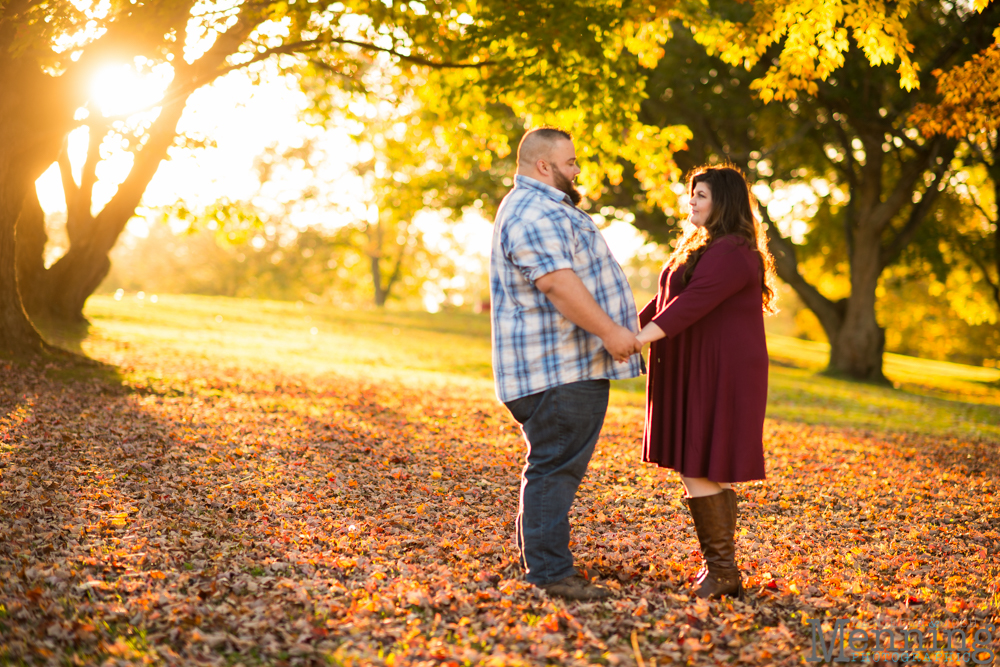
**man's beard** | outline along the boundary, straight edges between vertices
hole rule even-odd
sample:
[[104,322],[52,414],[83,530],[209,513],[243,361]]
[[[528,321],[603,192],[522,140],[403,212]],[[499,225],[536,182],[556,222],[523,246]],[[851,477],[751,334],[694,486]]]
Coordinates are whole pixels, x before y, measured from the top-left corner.
[[558,167],[553,166],[553,171],[555,183],[555,187],[569,196],[574,206],[578,205],[582,199],[582,195],[577,189],[571,179],[567,178]]

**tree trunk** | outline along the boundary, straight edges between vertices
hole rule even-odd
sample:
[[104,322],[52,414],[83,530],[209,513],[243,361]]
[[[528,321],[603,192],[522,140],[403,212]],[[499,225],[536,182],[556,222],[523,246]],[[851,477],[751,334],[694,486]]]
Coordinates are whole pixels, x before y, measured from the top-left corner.
[[[45,348],[42,337],[30,322],[23,307],[18,289],[16,239],[16,228],[28,179],[24,174],[11,174],[12,168],[17,169],[16,165],[11,165],[8,137],[3,136],[6,132],[0,131],[0,152],[0,352],[20,356],[39,354]],[[9,90],[1,81],[0,88]]]
[[394,263],[392,271],[384,286],[383,305],[391,293],[391,290],[398,280],[401,274],[402,266],[406,252],[407,244],[400,244],[399,251]]
[[383,239],[383,224],[380,220],[374,223],[369,222],[365,231],[368,241],[367,253],[369,257],[374,293],[374,304],[380,308],[384,306],[387,296],[381,272],[381,263]]
[[[896,261],[926,218],[947,179],[948,167],[955,150],[955,142],[938,138],[922,147],[914,158],[902,163],[899,175],[889,188],[884,182],[883,169],[885,158],[881,145],[883,138],[879,133],[864,132],[860,134],[864,144],[866,160],[856,163],[850,160],[845,170],[850,188],[850,203],[844,212],[844,230],[850,266],[851,294],[845,299],[835,302],[823,296],[799,273],[793,245],[781,236],[772,222],[768,228],[769,246],[775,258],[775,266],[778,276],[790,285],[819,319],[830,344],[830,354],[827,372],[864,381],[884,383],[883,362],[885,335],[876,318],[876,292],[880,275],[886,266]],[[845,135],[844,150],[850,155],[852,148],[850,138]],[[930,183],[921,191],[917,184],[930,174]],[[762,213],[767,223],[766,208]],[[921,195],[914,201],[914,192]]]
[[38,287],[45,274],[44,253],[47,237],[44,212],[39,203],[37,193],[33,187],[30,187],[24,199],[16,227],[16,249],[18,286],[23,306],[29,317],[39,312],[42,305],[38,298]]
[[[18,284],[19,267],[25,268],[29,276],[33,258],[26,256],[19,259],[17,242],[19,222],[25,198],[34,195],[34,182],[57,157],[61,139],[72,120],[72,110],[55,93],[51,85],[51,79],[31,63],[26,63],[13,58],[5,47],[9,44],[14,26],[0,22],[0,93],[0,350],[18,356],[35,355],[43,351],[45,344],[41,336],[31,323],[23,307]],[[29,207],[23,237],[29,240],[36,231],[29,222],[37,212]],[[36,237],[32,251],[39,250]]]
[[880,238],[872,234],[866,234],[867,228],[856,231],[851,276],[851,296],[846,300],[844,316],[836,331],[827,332],[831,348],[828,372],[871,382],[887,382],[882,369],[885,340],[884,330],[878,325],[875,314],[877,284],[882,270]]
[[[140,202],[144,192],[177,135],[177,126],[190,94],[223,74],[225,69],[220,69],[229,55],[237,50],[256,25],[242,16],[233,27],[218,36],[213,46],[195,63],[187,64],[180,58],[175,59],[175,73],[173,81],[164,96],[165,101],[157,118],[149,129],[148,139],[136,155],[133,167],[113,198],[95,217],[91,212],[91,192],[96,179],[94,172],[105,125],[94,124],[90,130],[101,134],[92,138],[88,165],[81,185],[75,186],[69,173],[64,173],[64,187],[67,191],[67,228],[71,241],[69,250],[42,276],[32,298],[33,305],[37,300],[43,316],[59,322],[84,322],[83,309],[86,301],[108,274],[111,264],[108,255]],[[180,21],[176,27],[180,28],[187,20],[187,9],[177,14],[171,14],[170,19]],[[68,160],[62,160],[61,170],[68,170]]]
[[[1000,214],[997,221],[993,223],[992,235],[993,251],[993,263],[995,271],[995,282],[990,282],[992,294],[998,310],[998,314],[1000,314]],[[1000,183],[995,176],[994,181],[994,186],[995,196],[1000,196]],[[984,273],[989,273],[984,269]],[[1000,209],[1000,203],[997,208]]]
[[94,234],[88,238],[88,243],[71,247],[44,275],[42,282],[31,300],[41,305],[40,313],[47,317],[60,322],[84,322],[83,309],[86,300],[100,284],[110,269],[110,261],[107,255],[117,238],[117,233],[102,233],[98,239],[98,229]]
[[376,306],[380,308],[384,306],[386,301],[387,295],[384,288],[381,274],[380,257],[378,253],[371,253],[370,258],[371,270],[374,289],[374,302]]
[[[83,310],[86,300],[97,288],[109,272],[111,264],[108,255],[137,207],[145,190],[176,136],[176,127],[185,106],[187,95],[173,95],[168,91],[169,103],[165,105],[150,131],[150,138],[137,156],[133,167],[113,198],[97,216],[91,215],[89,208],[91,182],[80,183],[79,195],[88,206],[78,206],[68,203],[67,227],[73,229],[70,248],[44,275],[32,300],[42,304],[45,316],[63,322],[85,321]],[[100,146],[100,139],[91,142],[92,150]]]
[[[781,236],[772,221],[768,226],[769,247],[775,259],[776,272],[781,279],[792,287],[805,304],[817,317],[830,344],[830,354],[827,372],[866,381],[885,382],[882,367],[885,339],[884,332],[875,319],[875,291],[881,270],[878,244],[865,239],[856,245],[857,250],[852,258],[852,292],[849,298],[835,302],[824,296],[800,275],[793,243]],[[766,209],[762,209],[763,217],[767,220]]]
[[[987,164],[988,173],[993,184],[994,198],[994,203],[997,212],[994,220],[990,220],[992,227],[992,268],[995,273],[995,279],[991,274],[989,263],[981,267],[985,280],[990,287],[994,302],[1000,316],[1000,157],[996,156],[997,147],[994,147],[991,153],[992,162]],[[996,144],[1000,147],[1000,136]]]

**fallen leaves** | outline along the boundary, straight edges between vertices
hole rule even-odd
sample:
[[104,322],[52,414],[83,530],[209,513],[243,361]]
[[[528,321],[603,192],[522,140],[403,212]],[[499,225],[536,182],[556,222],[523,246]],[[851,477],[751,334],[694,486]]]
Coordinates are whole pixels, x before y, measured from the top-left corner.
[[0,364],[0,660],[15,662],[119,663],[428,664],[654,664],[800,664],[809,649],[808,618],[849,618],[856,627],[930,623],[979,626],[998,620],[1000,524],[996,443],[892,436],[769,422],[766,435],[770,481],[742,486],[738,552],[751,589],[748,602],[701,602],[686,594],[699,560],[694,532],[673,478],[638,463],[642,413],[632,408],[612,408],[596,457],[572,512],[575,554],[618,594],[604,604],[555,601],[520,579],[511,535],[524,448],[517,429],[486,384],[419,386],[345,377],[291,376],[272,370],[215,367],[210,360],[164,355],[135,358],[130,387],[93,379],[56,382],[35,369]]

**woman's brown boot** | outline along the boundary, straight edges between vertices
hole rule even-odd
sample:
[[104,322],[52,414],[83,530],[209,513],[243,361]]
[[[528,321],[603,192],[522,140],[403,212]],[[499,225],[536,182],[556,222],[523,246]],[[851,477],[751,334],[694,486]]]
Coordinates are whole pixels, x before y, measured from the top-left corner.
[[735,516],[735,493],[729,489],[711,496],[687,498],[688,506],[695,524],[697,534],[705,561],[705,565],[697,580],[698,585],[694,592],[700,598],[714,599],[724,596],[742,597],[743,592],[741,575],[735,561],[735,549],[734,538],[736,521]]
[[723,491],[727,496],[732,510],[734,521],[738,520],[738,497],[735,491],[731,488],[724,488]]

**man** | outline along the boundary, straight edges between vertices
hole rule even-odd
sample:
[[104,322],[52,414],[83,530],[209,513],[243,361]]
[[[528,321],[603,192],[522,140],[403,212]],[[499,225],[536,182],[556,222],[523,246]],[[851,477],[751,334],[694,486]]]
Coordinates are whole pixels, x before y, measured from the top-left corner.
[[521,425],[527,445],[516,525],[520,561],[528,581],[562,598],[590,600],[606,597],[611,593],[577,573],[569,547],[568,512],[592,456],[607,409],[610,380],[640,375],[637,311],[627,280],[592,219],[575,206],[581,198],[572,181],[580,172],[571,135],[556,128],[540,128],[528,132],[520,142],[514,187],[500,206],[494,228],[491,261],[493,365],[498,397]]

